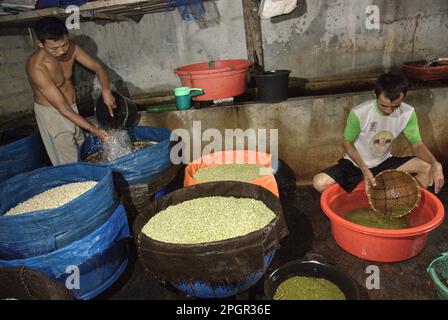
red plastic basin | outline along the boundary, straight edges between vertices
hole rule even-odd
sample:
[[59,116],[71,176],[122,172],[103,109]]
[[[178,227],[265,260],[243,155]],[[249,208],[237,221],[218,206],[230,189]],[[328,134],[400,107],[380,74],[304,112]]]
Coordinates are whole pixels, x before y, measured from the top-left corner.
[[351,193],[346,193],[338,184],[334,184],[326,189],[321,196],[321,208],[331,221],[333,237],[339,246],[351,254],[365,260],[380,262],[397,262],[412,258],[422,251],[426,242],[428,233],[439,226],[442,222],[444,217],[444,206],[437,197],[425,189],[421,189],[421,200],[418,207],[405,217],[412,227],[406,229],[396,230],[388,230],[366,227],[350,222],[342,217],[345,213],[357,208],[369,208],[363,182]]
[[404,62],[401,67],[406,76],[411,79],[423,81],[440,80],[444,79],[448,79],[448,64],[445,62],[441,62],[435,63],[428,67],[424,67],[427,61],[422,60],[418,61]]
[[206,101],[226,98],[238,96],[246,91],[247,87],[247,76],[249,67],[253,64],[248,60],[221,60],[219,61],[211,61],[179,67],[174,71],[179,77],[183,86],[198,88],[203,89],[204,94],[191,98],[196,101]]

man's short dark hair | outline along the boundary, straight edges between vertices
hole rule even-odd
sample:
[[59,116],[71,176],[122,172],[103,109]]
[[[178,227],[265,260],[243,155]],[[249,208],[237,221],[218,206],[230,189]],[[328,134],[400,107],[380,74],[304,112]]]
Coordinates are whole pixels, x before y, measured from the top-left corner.
[[54,17],[46,17],[38,20],[35,25],[34,29],[37,39],[43,43],[47,40],[52,40],[56,41],[62,39],[64,35],[68,35],[68,30],[64,22]]
[[378,78],[375,85],[375,93],[378,98],[383,92],[385,97],[392,101],[397,100],[402,92],[406,96],[406,94],[409,87],[409,82],[405,76],[401,74],[385,73]]

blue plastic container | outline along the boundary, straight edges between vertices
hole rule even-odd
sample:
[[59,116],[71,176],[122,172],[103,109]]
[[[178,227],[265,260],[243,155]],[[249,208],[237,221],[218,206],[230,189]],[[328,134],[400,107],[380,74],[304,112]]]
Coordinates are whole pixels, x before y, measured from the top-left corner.
[[[159,142],[157,144],[140,150],[107,163],[103,165],[109,167],[114,173],[114,181],[118,187],[134,185],[144,183],[149,183],[164,174],[166,170],[173,165],[170,158],[171,144],[170,137],[172,132],[168,129],[146,126],[136,126],[128,129],[128,131],[131,141],[140,141],[147,140]],[[79,154],[79,160],[82,161],[92,154],[98,151],[101,147],[101,143],[97,137],[89,135],[81,147]]]
[[[78,163],[70,164],[52,167],[47,167],[21,174],[0,183],[0,259],[18,259],[42,255],[62,248],[88,235],[107,221],[116,209],[119,202],[118,194],[114,187],[112,173],[110,168],[93,165]],[[47,190],[67,183],[80,182],[87,180],[97,181],[96,185],[91,189],[68,203],[58,208],[31,212],[12,216],[4,216],[5,212],[19,203]]]
[[60,1],[58,0],[38,0],[36,4],[36,9],[50,8],[55,7],[60,7]]
[[232,296],[245,291],[257,283],[265,273],[271,262],[277,250],[273,249],[264,256],[264,266],[263,271],[254,272],[237,282],[227,283],[209,283],[198,281],[189,281],[187,280],[176,283],[172,282],[172,285],[177,289],[186,295],[201,298],[223,298]]
[[74,6],[78,6],[79,7],[88,2],[86,1],[88,0],[62,0],[58,1],[61,3],[59,5],[61,8],[65,8],[72,5]]
[[28,136],[2,146],[0,146],[0,182],[8,179],[16,175],[37,169],[38,168],[46,166],[50,164],[46,151],[38,131],[34,131]]
[[71,288],[74,296],[78,299],[90,299],[100,294],[114,283],[126,268],[128,261],[128,249],[126,240],[130,235],[126,214],[123,206],[119,205],[113,214],[104,224],[84,238],[69,245],[59,250],[43,255],[24,259],[10,260],[0,260],[0,267],[5,267],[24,266],[41,271],[60,282],[66,285],[66,281],[70,284],[75,284],[72,280],[68,278],[74,275],[75,266],[79,271],[79,288]]

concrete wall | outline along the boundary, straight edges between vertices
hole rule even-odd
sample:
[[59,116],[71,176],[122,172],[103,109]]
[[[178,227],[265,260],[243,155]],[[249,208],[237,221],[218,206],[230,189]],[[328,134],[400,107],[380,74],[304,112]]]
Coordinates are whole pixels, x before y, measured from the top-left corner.
[[[204,18],[208,28],[202,28],[194,21],[183,21],[178,11],[145,15],[139,23],[131,21],[100,25],[94,22],[83,22],[79,30],[70,30],[71,37],[90,54],[98,58],[108,66],[112,81],[115,87],[125,94],[134,96],[143,93],[154,93],[170,91],[181,84],[179,79],[172,70],[181,66],[204,61],[247,57],[244,24],[241,1],[232,1],[205,2],[207,13]],[[21,110],[31,111],[32,105],[32,95],[28,88],[24,67],[27,57],[32,54],[33,49],[24,36],[0,36],[0,116],[5,116]],[[74,79],[77,89],[77,101],[83,105],[92,106],[95,92],[98,88],[94,75],[77,66],[74,71]]]
[[[362,75],[379,73],[406,60],[422,58],[429,54],[444,56],[448,50],[448,0],[397,0],[393,1],[379,0],[298,0],[306,3],[304,14],[293,19],[277,23],[264,20],[262,26],[266,67],[270,69],[287,68],[293,70],[292,75],[311,79]],[[103,61],[109,68],[113,85],[125,94],[136,95],[149,92],[155,95],[179,85],[180,81],[173,71],[175,67],[203,61],[236,58],[245,58],[247,54],[241,0],[221,0],[216,3],[220,24],[201,29],[195,21],[182,21],[178,11],[147,15],[138,23],[132,22],[109,23],[103,26],[92,22],[81,23],[81,29],[72,31],[72,35],[89,53]],[[25,36],[0,36],[0,117],[4,118],[20,110],[32,111],[32,96],[28,86],[24,70],[24,64],[32,49]],[[80,67],[75,67],[75,79],[78,103],[91,111],[97,85],[94,81],[94,76]],[[367,30],[365,26],[366,8],[371,3],[380,7],[381,30]],[[209,14],[206,19],[217,20],[218,16]],[[212,4],[208,3],[210,12],[215,12]]]
[[[91,55],[96,56],[106,64],[109,68],[113,83],[121,92],[133,96],[144,93],[154,93],[170,91],[181,84],[178,76],[172,71],[177,67],[205,61],[247,57],[244,24],[241,1],[218,1],[206,3],[208,27],[203,29],[194,21],[183,21],[178,11],[146,15],[138,24],[131,22],[113,23],[101,26],[92,22],[81,24],[81,29],[72,33],[74,40],[84,47]],[[76,76],[78,90],[78,100],[91,96],[93,76],[78,68]],[[219,20],[219,24],[212,23]]]
[[[363,75],[380,73],[394,66],[398,66],[404,61],[420,59],[430,54],[445,56],[448,49],[448,0],[393,0],[306,0],[306,4],[301,7],[302,16],[278,23],[272,23],[268,20],[262,20],[263,43],[266,69],[292,69],[292,75],[309,79]],[[376,4],[380,10],[380,30],[367,30],[365,23],[367,17],[366,6]],[[300,4],[305,0],[298,0]]]
[[[194,110],[160,113],[142,114],[141,124],[165,127],[172,130],[180,128],[186,129],[190,134],[192,139],[187,141],[192,147],[193,141],[193,121],[201,121],[202,131],[208,128],[215,128],[224,135],[224,129],[278,129],[278,136],[279,142],[278,151],[279,157],[291,167],[296,174],[297,184],[310,184],[313,176],[321,170],[336,163],[339,158],[344,154],[342,146],[342,135],[349,110],[360,103],[373,98],[371,93],[363,93],[289,99],[283,102],[274,104],[250,104],[233,107],[218,107]],[[448,88],[424,89],[409,92],[407,102],[415,107],[419,120],[421,133],[423,140],[428,147],[442,163],[447,163],[448,157],[448,134],[446,104],[448,97]],[[411,155],[409,145],[401,135],[394,145],[393,152],[397,155]],[[211,142],[203,141],[202,148]]]
[[15,115],[29,112],[33,106],[33,96],[26,76],[25,67],[25,63],[28,57],[34,51],[28,37],[24,36],[0,36],[0,119],[10,118]]

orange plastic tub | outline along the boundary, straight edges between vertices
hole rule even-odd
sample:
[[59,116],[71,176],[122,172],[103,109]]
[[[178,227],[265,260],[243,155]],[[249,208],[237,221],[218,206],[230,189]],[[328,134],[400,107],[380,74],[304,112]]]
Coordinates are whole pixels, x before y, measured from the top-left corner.
[[[272,164],[272,158],[271,154],[247,150],[239,150],[235,151],[222,151],[209,154],[192,162],[185,168],[184,187],[202,183],[194,178],[194,174],[199,170],[206,167],[212,167],[218,164],[235,164],[239,163],[252,164],[256,164],[264,167],[271,168]],[[272,173],[247,182],[261,186],[270,191],[279,198],[279,192],[277,183],[273,174]]]
[[381,262],[396,262],[409,259],[419,254],[424,248],[427,238],[429,232],[436,228],[442,223],[444,216],[444,207],[440,200],[434,195],[425,189],[421,189],[421,200],[419,206],[406,216],[406,218],[411,226],[410,228],[398,230],[388,230],[365,227],[348,221],[343,218],[343,214],[353,209],[369,207],[367,198],[363,182],[351,193],[346,193],[337,183],[329,187],[323,192],[321,199],[321,208],[331,221],[332,231],[333,237],[339,246],[351,254],[365,260]]
[[212,61],[195,64],[179,67],[174,71],[179,77],[183,86],[203,89],[204,94],[191,98],[196,101],[207,101],[232,97],[240,95],[246,91],[247,87],[247,80],[248,70],[252,63],[250,60],[222,60],[218,61]]

